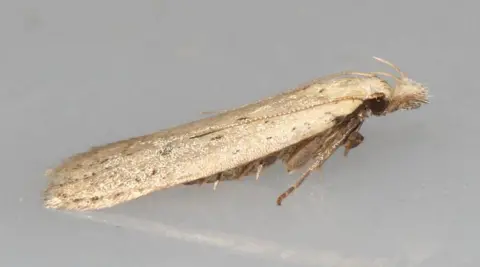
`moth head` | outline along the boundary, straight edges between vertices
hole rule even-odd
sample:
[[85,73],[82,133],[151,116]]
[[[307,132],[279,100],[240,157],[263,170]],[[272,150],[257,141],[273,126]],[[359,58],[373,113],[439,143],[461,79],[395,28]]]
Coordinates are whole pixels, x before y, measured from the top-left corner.
[[[390,77],[394,79],[396,83],[394,88],[392,89],[392,93],[389,99],[383,99],[385,103],[385,107],[383,111],[378,110],[380,114],[375,115],[383,115],[399,110],[407,110],[416,109],[420,107],[421,105],[429,103],[428,98],[428,89],[423,85],[411,79],[403,72],[396,66],[388,61],[377,57],[373,57],[378,61],[388,65],[396,70],[400,76],[398,77],[389,73],[377,72],[374,74],[382,75]],[[372,99],[373,102],[376,98],[379,103],[380,96]],[[376,113],[373,111],[374,115]]]

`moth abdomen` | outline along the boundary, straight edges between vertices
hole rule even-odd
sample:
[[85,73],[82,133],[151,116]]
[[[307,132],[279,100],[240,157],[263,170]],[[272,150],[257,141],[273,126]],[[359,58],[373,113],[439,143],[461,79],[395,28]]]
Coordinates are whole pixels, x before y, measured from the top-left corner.
[[263,158],[252,161],[238,167],[214,174],[206,177],[183,183],[185,185],[192,185],[197,184],[199,185],[213,183],[217,183],[223,181],[227,181],[238,180],[244,177],[256,174],[258,180],[260,165],[262,171],[274,164],[279,160],[282,160],[287,167],[287,171],[289,172],[304,166],[314,157],[314,154],[321,145],[321,137],[325,135],[325,133],[320,134],[302,141],[271,154]]
[[217,183],[221,181],[225,181],[238,180],[244,177],[252,175],[257,173],[258,175],[258,170],[259,166],[263,166],[260,168],[264,169],[274,164],[278,159],[278,152],[268,156],[261,159],[255,160],[241,166],[221,172],[206,177],[183,183],[185,185],[189,185],[200,184],[198,185],[209,183]]

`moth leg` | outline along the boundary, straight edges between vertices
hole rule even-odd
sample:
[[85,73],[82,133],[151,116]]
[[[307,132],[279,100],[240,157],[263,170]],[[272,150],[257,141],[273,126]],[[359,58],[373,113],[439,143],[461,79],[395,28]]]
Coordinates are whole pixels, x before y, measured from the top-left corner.
[[303,173],[301,177],[297,180],[295,184],[289,188],[277,198],[277,205],[281,205],[282,201],[289,195],[297,189],[306,179],[311,173],[313,171],[321,166],[331,154],[333,154],[334,150],[333,149],[332,153],[328,153],[325,155],[321,154],[307,171]]
[[264,164],[261,160],[260,162],[255,162],[251,163],[248,165],[246,167],[238,177],[239,178],[250,175],[252,173],[255,171],[256,175],[256,180],[258,180],[260,176],[261,171],[263,170]]
[[215,191],[218,184],[220,180],[217,180],[214,182],[213,189]]
[[303,173],[301,177],[297,180],[295,184],[289,188],[277,198],[277,205],[281,205],[282,201],[299,187],[314,170],[322,166],[327,159],[341,146],[344,145],[348,137],[354,132],[358,131],[358,128],[361,123],[361,118],[353,118],[348,121],[344,126],[338,129],[327,134],[320,139],[322,139],[321,146],[319,147],[317,156],[315,157],[315,161],[306,172]]
[[248,164],[243,168],[243,170],[237,176],[238,179],[242,178],[242,177],[250,175],[254,169],[257,165],[259,163],[253,162]]
[[313,139],[307,142],[303,142],[297,146],[295,151],[288,155],[284,158],[284,162],[286,165],[288,173],[292,173],[294,170],[302,167],[310,161],[319,152],[317,152],[322,146],[324,141],[324,136],[318,136]]
[[362,134],[361,134],[357,131],[355,131],[350,134],[347,139],[344,146],[345,146],[344,157],[348,156],[349,151],[354,148],[361,144],[364,140],[364,138]]
[[268,156],[267,156],[262,159],[251,162],[244,168],[242,172],[239,176],[239,178],[244,176],[248,176],[252,174],[256,174],[256,180],[258,180],[263,169],[275,163],[278,157],[278,154],[272,154]]
[[348,136],[345,141],[344,147],[345,146],[344,156],[347,157],[350,150],[356,147],[361,144],[364,140],[364,136],[361,134],[359,132],[365,118],[365,114],[361,112],[358,116],[359,123],[356,127]]
[[257,166],[256,179],[257,180],[259,179],[260,175],[261,172],[263,168],[263,164],[261,164]]

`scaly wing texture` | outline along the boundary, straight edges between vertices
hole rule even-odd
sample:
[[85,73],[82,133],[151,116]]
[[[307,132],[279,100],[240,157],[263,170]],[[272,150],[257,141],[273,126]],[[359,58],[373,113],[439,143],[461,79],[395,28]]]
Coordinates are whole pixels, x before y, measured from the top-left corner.
[[[45,206],[52,208],[60,208],[81,210],[107,207],[142,196],[151,192],[208,176],[245,164],[320,133],[333,126],[337,117],[348,115],[362,104],[362,100],[347,100],[333,103],[332,100],[346,96],[345,88],[349,88],[348,95],[360,97],[366,95],[365,88],[366,79],[356,78],[347,78],[316,83],[214,116],[159,132],[93,148],[89,151],[75,155],[47,173],[51,178],[45,194]],[[382,80],[378,79],[377,84],[384,87]]]

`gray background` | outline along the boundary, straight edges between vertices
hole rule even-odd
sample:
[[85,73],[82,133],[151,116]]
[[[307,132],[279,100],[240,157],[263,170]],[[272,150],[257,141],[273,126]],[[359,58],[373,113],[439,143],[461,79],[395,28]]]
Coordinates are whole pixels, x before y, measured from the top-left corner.
[[[180,1],[141,0],[137,1],[83,1],[23,1],[0,2],[0,61],[1,175],[0,266],[375,266],[479,266],[478,248],[480,237],[478,159],[478,115],[480,44],[478,6],[472,1]],[[314,78],[342,70],[392,71],[373,60],[372,56],[383,57],[397,64],[412,77],[430,87],[431,104],[413,112],[403,112],[369,120],[361,130],[367,139],[346,158],[339,152],[326,164],[322,172],[314,175],[279,209],[274,201],[300,174],[286,175],[282,164],[271,168],[257,182],[252,176],[242,181],[221,183],[214,193],[211,186],[180,187],[156,193],[110,209],[90,214],[70,214],[42,209],[42,193],[47,183],[43,172],[70,155],[100,144],[147,133],[203,117],[202,112],[236,107],[282,91]]]

